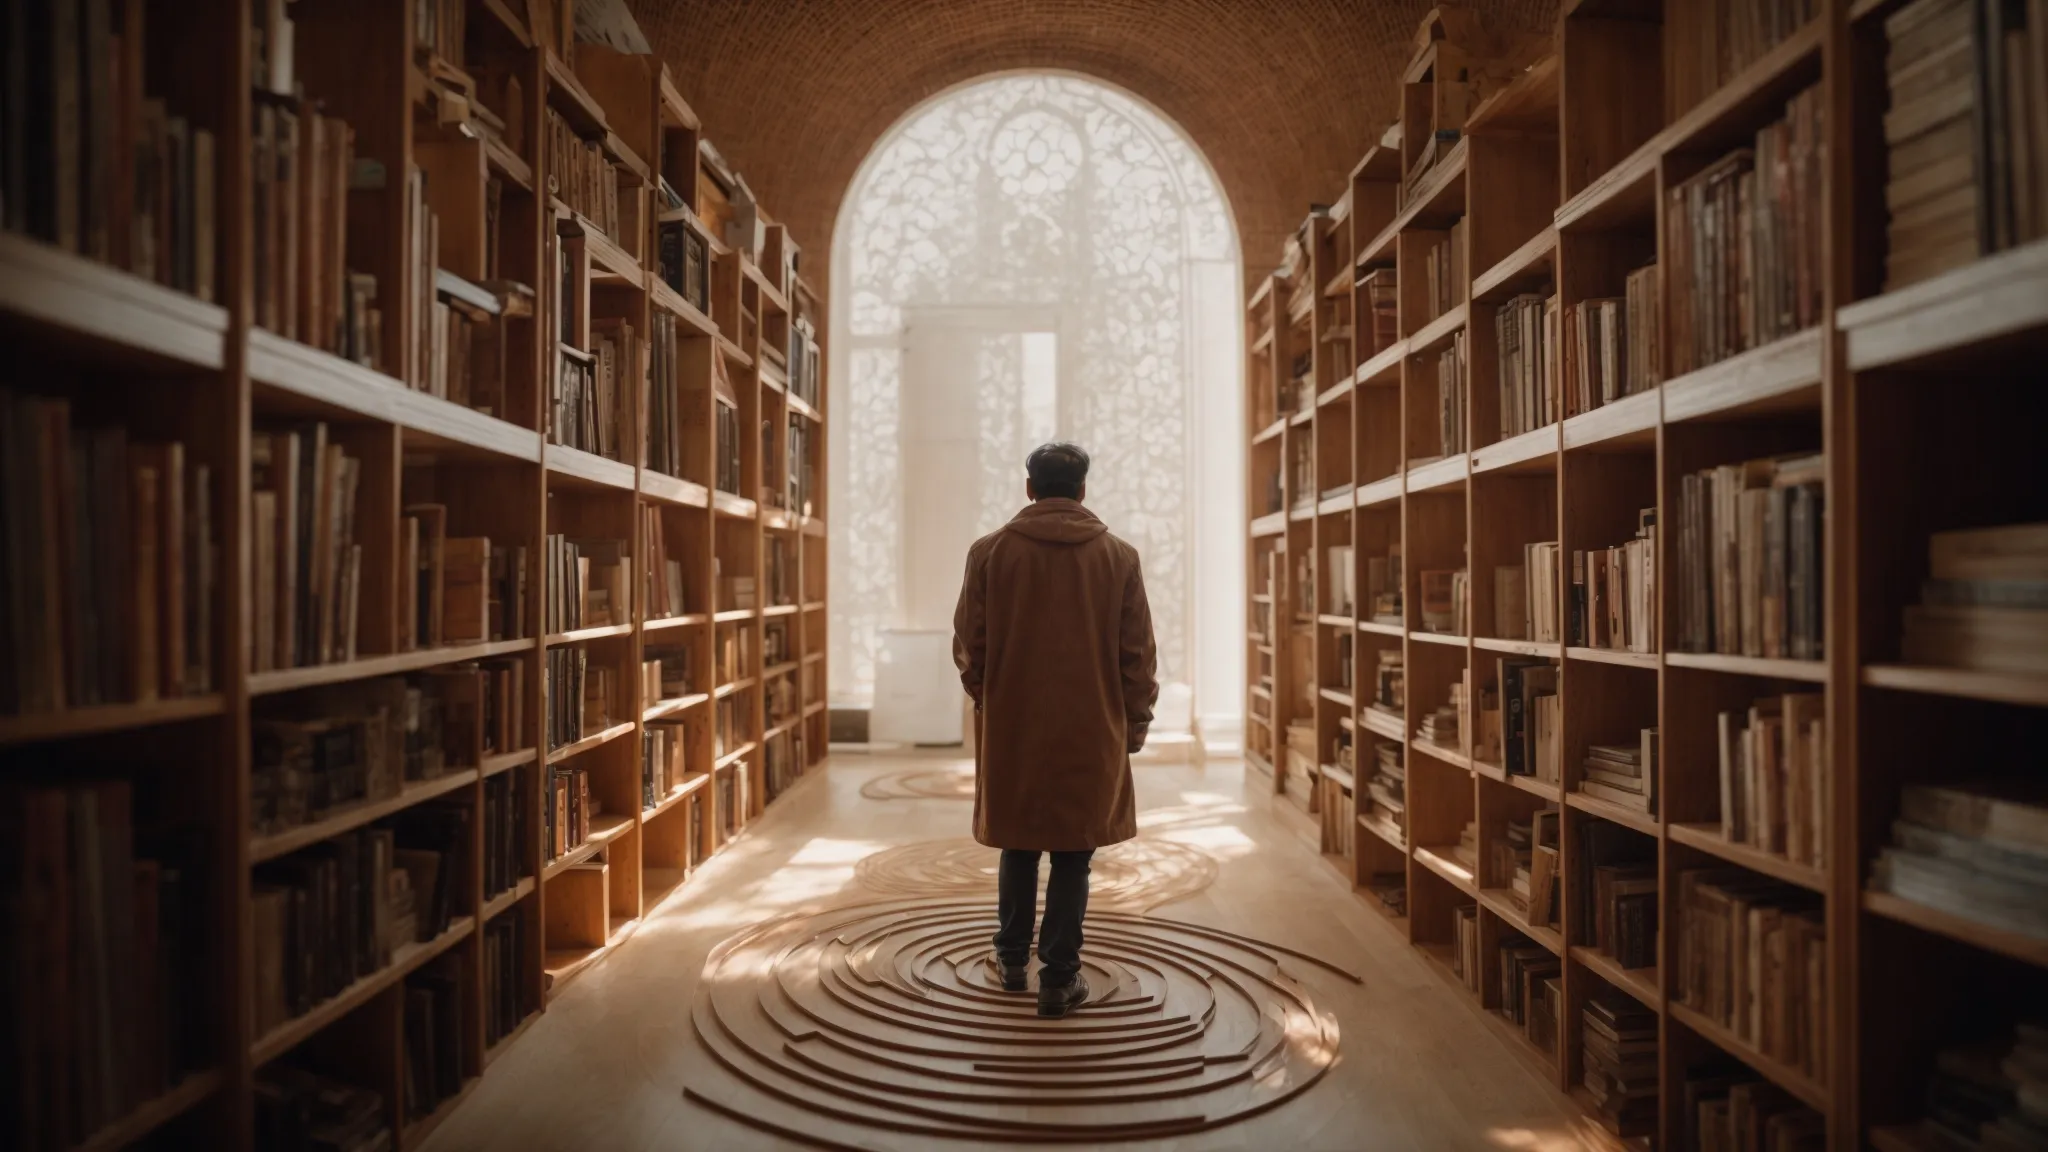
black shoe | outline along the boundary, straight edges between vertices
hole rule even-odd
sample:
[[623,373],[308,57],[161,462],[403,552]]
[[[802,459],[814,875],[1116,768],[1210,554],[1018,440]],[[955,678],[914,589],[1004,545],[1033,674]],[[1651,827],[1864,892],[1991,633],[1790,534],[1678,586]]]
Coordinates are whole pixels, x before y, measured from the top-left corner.
[[1039,990],[1037,1012],[1040,1017],[1055,1018],[1064,1017],[1073,1008],[1083,1003],[1087,998],[1089,989],[1084,976],[1077,974],[1071,983],[1061,986],[1046,986],[1042,984]]
[[998,959],[996,964],[1000,974],[1002,989],[1007,992],[1019,993],[1029,991],[1028,964],[1011,965]]

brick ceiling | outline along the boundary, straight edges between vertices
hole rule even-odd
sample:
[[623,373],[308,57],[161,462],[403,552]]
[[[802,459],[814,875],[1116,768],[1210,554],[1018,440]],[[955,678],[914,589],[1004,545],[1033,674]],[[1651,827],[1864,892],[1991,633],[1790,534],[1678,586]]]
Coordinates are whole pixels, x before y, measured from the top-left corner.
[[[1143,97],[1184,129],[1216,170],[1233,211],[1249,269],[1260,272],[1277,262],[1280,243],[1313,201],[1336,197],[1350,168],[1395,114],[1395,81],[1428,0],[701,0],[632,0],[631,6],[655,50],[668,62],[711,139],[805,250],[807,278],[822,291],[833,221],[856,170],[880,136],[925,98],[964,81],[1008,70],[1065,69],[1110,82]],[[1556,0],[1472,0],[1492,24],[1548,29]]]

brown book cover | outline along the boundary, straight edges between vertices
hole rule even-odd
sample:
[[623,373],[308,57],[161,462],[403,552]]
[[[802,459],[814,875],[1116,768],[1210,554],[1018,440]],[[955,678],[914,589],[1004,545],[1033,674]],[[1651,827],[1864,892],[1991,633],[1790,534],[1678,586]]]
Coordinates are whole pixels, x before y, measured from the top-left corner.
[[399,537],[398,582],[399,651],[404,652],[417,650],[419,636],[418,602],[419,598],[419,553],[421,538],[421,522],[418,516],[406,515],[401,520]]
[[443,559],[443,624],[446,644],[480,643],[488,639],[488,612],[491,541],[485,537],[451,537],[445,541]]
[[161,545],[161,480],[157,469],[149,463],[131,463],[130,537],[132,541],[130,602],[125,621],[131,625],[131,665],[127,671],[131,699],[139,701],[156,700],[160,691],[162,618]]
[[277,497],[276,492],[265,489],[251,492],[252,612],[252,637],[251,670],[256,672],[268,671],[275,667],[277,636]]
[[406,506],[405,513],[419,520],[418,562],[413,577],[417,584],[415,604],[419,646],[438,647],[445,643],[445,563],[447,508],[440,504],[417,504]]

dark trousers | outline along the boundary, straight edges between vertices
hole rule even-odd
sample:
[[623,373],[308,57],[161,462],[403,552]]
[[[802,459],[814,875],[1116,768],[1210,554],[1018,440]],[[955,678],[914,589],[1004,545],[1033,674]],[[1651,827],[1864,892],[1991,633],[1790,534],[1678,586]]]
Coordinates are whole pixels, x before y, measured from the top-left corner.
[[[1052,852],[1043,923],[1039,928],[1038,955],[1043,965],[1039,980],[1043,987],[1063,987],[1071,983],[1079,972],[1083,919],[1086,911],[1092,850]],[[1006,965],[1023,965],[1029,960],[1036,906],[1040,851],[1004,849],[999,866],[999,929],[993,940],[997,957]]]

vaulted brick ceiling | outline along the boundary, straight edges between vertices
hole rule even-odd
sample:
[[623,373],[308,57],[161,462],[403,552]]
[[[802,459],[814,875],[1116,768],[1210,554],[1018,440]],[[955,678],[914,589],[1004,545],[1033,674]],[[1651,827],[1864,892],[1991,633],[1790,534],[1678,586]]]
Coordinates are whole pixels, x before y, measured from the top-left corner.
[[[806,254],[806,274],[822,291],[835,214],[858,167],[880,136],[923,99],[964,81],[1008,70],[1063,69],[1111,82],[1147,100],[1185,130],[1214,166],[1233,211],[1249,268],[1270,269],[1286,234],[1304,215],[1309,201],[1336,197],[1350,168],[1395,114],[1395,83],[1428,0],[728,0],[631,0],[635,16],[704,122],[707,135],[745,176],[771,214],[789,225]],[[1556,0],[1477,0],[1489,23],[1548,30]]]

